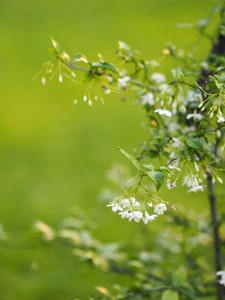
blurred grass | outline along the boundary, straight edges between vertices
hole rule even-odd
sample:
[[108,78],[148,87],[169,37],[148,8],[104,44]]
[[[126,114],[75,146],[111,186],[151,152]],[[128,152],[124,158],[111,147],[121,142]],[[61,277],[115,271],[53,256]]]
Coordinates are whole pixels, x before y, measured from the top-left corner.
[[[118,96],[112,95],[105,97],[106,106],[96,102],[94,108],[90,108],[80,101],[77,107],[72,106],[74,98],[82,99],[84,92],[84,86],[77,86],[65,81],[61,84],[54,82],[48,86],[42,86],[39,79],[34,82],[30,81],[43,62],[51,58],[51,54],[45,51],[50,45],[48,38],[52,36],[60,43],[62,48],[72,55],[78,52],[84,53],[91,59],[96,59],[97,53],[101,52],[106,60],[116,62],[114,54],[119,39],[142,51],[144,57],[151,59],[160,57],[165,43],[171,41],[179,45],[187,45],[195,40],[188,29],[175,29],[176,23],[189,23],[205,17],[214,1],[206,0],[174,1],[158,0],[125,1],[109,0],[90,1],[66,0],[62,2],[50,0],[28,1],[2,0],[0,4],[1,64],[0,82],[1,88],[0,119],[0,186],[0,196],[1,202],[0,221],[7,231],[19,237],[29,230],[35,219],[40,219],[53,225],[58,221],[71,214],[74,206],[82,207],[89,217],[98,224],[96,235],[107,242],[122,240],[129,243],[139,243],[143,240],[142,227],[136,224],[127,224],[96,201],[101,188],[107,185],[105,173],[115,161],[126,162],[117,149],[118,145],[130,152],[145,136],[144,130],[140,125],[145,119],[142,109],[133,105],[132,96],[128,97],[126,102],[121,102]],[[0,278],[0,298],[5,300],[24,299],[70,299],[77,296],[83,299],[93,294],[93,285],[108,285],[125,280],[121,276],[102,274],[87,267],[65,249],[52,249],[12,250],[0,248],[1,273]],[[190,197],[194,199],[197,207],[201,208],[204,200],[200,195],[182,196],[182,202],[191,207]],[[179,190],[175,193],[163,192],[164,196],[176,203],[175,199],[181,199]],[[203,40],[199,50],[202,57],[206,56],[210,46]],[[38,268],[32,268],[32,262],[36,263]]]

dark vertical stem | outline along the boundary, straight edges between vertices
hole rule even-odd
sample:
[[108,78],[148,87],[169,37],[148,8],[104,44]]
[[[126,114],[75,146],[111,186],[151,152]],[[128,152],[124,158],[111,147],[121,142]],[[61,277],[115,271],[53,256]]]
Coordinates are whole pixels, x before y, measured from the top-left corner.
[[[211,215],[213,227],[214,250],[215,254],[215,263],[216,271],[222,270],[222,259],[221,246],[219,234],[219,226],[217,214],[217,203],[215,193],[214,185],[212,180],[212,176],[209,172],[208,175],[208,184],[209,198],[211,211]],[[222,284],[217,283],[217,290],[218,300],[224,300],[224,288]]]

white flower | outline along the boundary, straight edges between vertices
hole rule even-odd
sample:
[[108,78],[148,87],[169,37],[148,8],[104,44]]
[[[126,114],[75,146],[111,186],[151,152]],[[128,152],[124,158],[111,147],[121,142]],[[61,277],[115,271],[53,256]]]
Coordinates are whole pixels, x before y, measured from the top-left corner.
[[142,217],[143,222],[146,224],[149,222],[147,221],[152,221],[157,217],[159,216],[157,215],[153,214],[155,215],[149,215],[146,211],[145,213],[145,217]]
[[103,92],[106,94],[112,93],[111,92],[111,90],[109,89],[107,89]]
[[126,210],[118,213],[118,214],[122,216],[121,217],[122,219],[127,218],[129,217],[130,213]]
[[217,117],[218,117],[217,122],[220,123],[224,123],[225,121],[224,117],[222,115],[221,111],[219,111]]
[[179,111],[183,114],[187,113],[186,112],[186,107],[183,105],[182,104],[179,108]]
[[183,146],[183,143],[177,138],[172,138],[173,142],[172,146],[175,148],[178,148]]
[[127,207],[129,207],[130,203],[129,199],[123,199],[122,201],[122,205],[121,205],[123,209]]
[[183,99],[183,102],[185,106],[189,104],[188,103],[198,102],[202,101],[202,97],[200,93],[193,91],[188,91],[188,95]]
[[91,106],[92,106],[92,102],[90,98],[88,101],[88,105]]
[[139,211],[135,211],[134,213],[133,211],[133,218],[135,222],[140,222],[141,218],[142,220],[143,213]]
[[172,133],[179,129],[180,129],[180,125],[178,123],[174,122],[165,122],[165,123],[168,127],[169,132]]
[[41,79],[42,84],[45,85],[46,83],[46,79],[47,78],[43,77]]
[[85,103],[87,100],[87,95],[84,95],[83,100]]
[[134,197],[129,198],[131,199],[123,199],[119,201],[120,206],[124,209],[126,208],[130,211],[134,211],[132,210],[134,209],[140,205],[141,204],[137,201],[136,200]]
[[118,210],[121,211],[123,211],[123,208],[116,203],[115,202],[112,202],[106,206],[109,207],[111,206],[112,207],[112,211],[115,212]]
[[188,187],[194,186],[198,186],[197,175],[190,174],[189,176],[185,176],[183,179],[183,183],[182,186],[186,185]]
[[171,88],[168,86],[169,85],[164,83],[160,85],[160,89],[162,92],[166,92],[168,94],[172,94],[172,92]]
[[177,171],[181,171],[181,169],[175,166],[173,166],[169,165],[168,168],[171,169],[176,169]]
[[199,167],[195,161],[194,163],[195,169],[198,173],[199,171]]
[[155,214],[153,215],[149,215],[148,220],[152,221],[153,220],[157,217],[159,216]]
[[141,204],[137,201],[136,200],[133,196],[132,198],[131,196],[130,201],[133,207],[136,207],[140,205]]
[[189,127],[185,127],[187,128],[183,129],[182,133],[186,133],[191,131],[195,131],[197,129],[193,126]]
[[76,98],[73,103],[75,106],[78,102],[78,100]]
[[166,205],[164,204],[166,203],[161,203],[157,205],[156,205],[154,209],[154,213],[158,213],[156,214],[161,215],[165,213],[163,212],[167,210],[167,209]]
[[63,80],[63,78],[61,74],[60,73],[58,80],[60,81],[58,82],[62,82]]
[[221,279],[218,280],[219,284],[224,285],[225,287],[225,271],[220,270],[220,272],[219,270],[216,274],[216,276],[221,276]]
[[158,84],[163,83],[161,82],[165,82],[166,79],[165,78],[164,74],[160,73],[154,73],[151,75],[151,79],[153,80]]
[[169,189],[170,191],[171,187],[171,183],[170,179],[167,179],[166,182],[167,189]]
[[171,185],[172,188],[176,188],[177,187],[176,182],[175,180]]
[[223,184],[223,182],[222,177],[221,179],[218,175],[217,178],[217,179],[219,183]]
[[148,93],[148,94],[142,96],[141,99],[142,104],[145,105],[145,104],[154,105],[154,95],[152,93]]
[[126,87],[127,86],[127,82],[129,82],[130,78],[129,76],[124,76],[126,77],[119,78],[118,81],[118,87],[120,90],[120,87]]
[[186,120],[187,119],[193,118],[195,120],[201,120],[203,117],[204,116],[198,113],[192,113],[194,114],[189,114],[186,116]]
[[169,117],[173,116],[172,115],[172,114],[169,110],[163,109],[157,109],[153,112],[160,114],[158,115],[165,115]]
[[191,192],[195,192],[199,190],[204,191],[205,186],[203,185],[197,185],[199,186],[195,186],[188,190],[187,193]]

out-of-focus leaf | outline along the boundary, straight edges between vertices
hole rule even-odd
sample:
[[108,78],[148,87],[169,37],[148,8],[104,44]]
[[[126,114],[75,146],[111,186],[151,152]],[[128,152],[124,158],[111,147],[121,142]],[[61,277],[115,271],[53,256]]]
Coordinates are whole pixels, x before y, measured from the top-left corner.
[[185,270],[181,269],[176,271],[175,271],[172,276],[172,281],[174,286],[179,287],[181,286],[186,282],[187,278],[187,274]]
[[164,291],[162,295],[161,300],[179,300],[179,294],[175,291],[169,290],[165,290],[167,291]]

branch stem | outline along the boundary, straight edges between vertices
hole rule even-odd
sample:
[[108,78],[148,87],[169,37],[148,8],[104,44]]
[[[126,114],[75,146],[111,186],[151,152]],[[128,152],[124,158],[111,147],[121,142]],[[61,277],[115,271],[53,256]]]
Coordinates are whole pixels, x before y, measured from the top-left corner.
[[[207,173],[208,177],[208,183],[209,199],[211,211],[211,215],[213,227],[214,250],[215,256],[215,264],[216,272],[222,270],[222,257],[220,240],[219,233],[219,225],[217,213],[217,203],[216,199],[214,186],[212,178],[212,176],[209,172]],[[224,288],[221,284],[217,283],[217,292],[218,300],[224,300]]]

